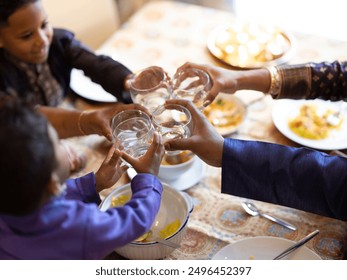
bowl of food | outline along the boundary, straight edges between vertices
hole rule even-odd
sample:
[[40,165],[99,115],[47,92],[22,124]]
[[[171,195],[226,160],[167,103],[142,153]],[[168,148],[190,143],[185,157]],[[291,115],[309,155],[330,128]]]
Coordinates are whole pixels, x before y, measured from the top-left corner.
[[227,136],[237,131],[246,118],[247,108],[239,98],[234,95],[222,93],[220,93],[214,101],[208,106],[204,109],[204,114],[210,122],[222,136]]
[[169,182],[175,180],[184,174],[193,166],[194,162],[196,159],[196,157],[192,152],[188,151],[183,151],[177,155],[173,155],[165,154],[161,163],[159,170],[158,177],[165,182]]
[[[150,234],[146,234],[131,242],[122,247],[116,248],[115,252],[128,259],[142,259],[146,260],[155,259],[163,259],[176,249],[153,240],[158,237],[175,243],[180,244],[185,233],[189,216],[193,209],[193,204],[188,194],[178,191],[163,182],[163,188],[162,199],[159,211],[150,230]],[[120,207],[130,200],[132,193],[130,183],[119,187],[114,190],[104,199],[100,205],[101,211],[105,211],[110,208],[115,207]]]

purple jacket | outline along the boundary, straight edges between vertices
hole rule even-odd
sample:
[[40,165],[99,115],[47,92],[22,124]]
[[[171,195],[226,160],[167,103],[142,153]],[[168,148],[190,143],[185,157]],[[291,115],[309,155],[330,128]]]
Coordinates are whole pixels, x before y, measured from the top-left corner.
[[[150,229],[160,206],[162,186],[159,180],[151,174],[140,174],[133,178],[131,185],[133,194],[131,199],[124,207],[112,208],[105,212],[99,210],[100,197],[95,190],[95,177],[92,172],[80,178],[67,180],[67,191],[60,196],[55,198],[30,215],[22,216],[13,216],[0,214],[0,259],[102,259],[114,249],[132,241]],[[12,203],[16,203],[14,197]]]

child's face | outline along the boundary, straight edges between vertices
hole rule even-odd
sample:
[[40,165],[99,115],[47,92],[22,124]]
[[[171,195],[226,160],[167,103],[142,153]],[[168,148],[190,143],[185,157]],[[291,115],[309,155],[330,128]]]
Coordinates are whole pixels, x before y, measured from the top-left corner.
[[70,167],[66,150],[62,145],[59,140],[57,134],[55,130],[52,126],[49,126],[49,134],[52,142],[54,146],[56,160],[57,162],[57,167],[55,171],[59,178],[59,180],[61,184],[65,182],[65,181],[69,176],[70,171]]
[[47,16],[42,6],[41,1],[37,1],[37,2],[29,4],[17,10],[9,17],[7,26],[0,28],[0,46],[17,58],[28,63],[38,64],[46,61],[48,56],[50,43],[52,42],[53,30],[47,20]]

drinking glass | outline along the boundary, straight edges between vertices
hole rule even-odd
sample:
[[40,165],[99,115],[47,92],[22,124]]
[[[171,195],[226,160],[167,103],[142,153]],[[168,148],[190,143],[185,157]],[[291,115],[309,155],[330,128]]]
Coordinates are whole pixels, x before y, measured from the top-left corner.
[[171,81],[169,77],[165,71],[160,67],[156,66],[152,66],[142,70],[135,74],[133,78],[130,82],[130,94],[133,102],[145,106],[151,112],[159,106],[164,104],[166,100],[170,99],[172,92],[172,88]]
[[193,68],[184,69],[176,73],[173,82],[173,97],[177,99],[184,99],[191,100],[195,105],[195,106],[201,110],[204,108],[203,103],[207,95],[208,90],[210,89],[212,84],[208,73],[199,69]]
[[[156,129],[162,136],[164,142],[169,140],[174,139],[188,138],[191,134],[190,125],[191,127],[191,115],[188,109],[180,105],[176,104],[164,104],[156,109],[152,114],[152,120],[153,124]],[[181,151],[165,151],[169,155],[176,155],[181,153]]]
[[113,137],[115,142],[120,150],[124,151],[130,155],[136,158],[141,156],[146,153],[153,139],[154,129],[150,118],[147,114],[142,111],[138,110],[126,110],[128,111],[123,111],[114,116],[112,120],[112,127]]

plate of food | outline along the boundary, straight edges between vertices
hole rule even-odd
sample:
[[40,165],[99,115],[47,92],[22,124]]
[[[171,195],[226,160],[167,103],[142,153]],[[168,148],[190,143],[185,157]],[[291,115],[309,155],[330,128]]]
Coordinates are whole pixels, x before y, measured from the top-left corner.
[[240,99],[234,95],[222,93],[220,93],[214,101],[208,106],[204,109],[204,114],[210,122],[222,136],[227,136],[237,131],[245,119],[246,117],[246,107]]
[[83,71],[81,70],[73,69],[71,73],[71,80],[70,85],[73,91],[75,92],[79,95],[85,98],[93,101],[104,102],[116,102],[117,98],[106,91],[100,85],[93,82],[89,77],[85,76]]
[[[294,244],[295,242],[287,239],[275,237],[265,236],[260,236],[258,237],[253,237],[242,239],[234,243],[228,245],[224,247],[213,256],[212,260],[271,260],[283,251]],[[283,260],[321,260],[320,256],[306,246],[302,246],[290,254],[283,258]]]
[[272,112],[272,118],[275,126],[283,135],[295,142],[304,146],[321,150],[337,150],[347,148],[347,113],[342,114],[340,123],[333,125],[328,122],[328,116],[338,111],[341,105],[341,101],[337,102],[327,101],[318,99],[312,100],[295,100],[283,99],[281,100],[276,100]]
[[292,56],[294,51],[295,41],[294,37],[289,33],[283,31],[277,27],[273,26],[248,22],[246,23],[236,22],[231,25],[220,25],[211,32],[208,38],[207,46],[209,51],[214,57],[230,66],[249,69],[281,64],[287,62]]

